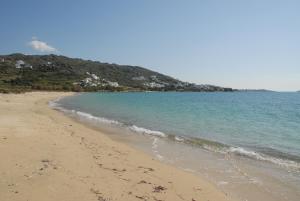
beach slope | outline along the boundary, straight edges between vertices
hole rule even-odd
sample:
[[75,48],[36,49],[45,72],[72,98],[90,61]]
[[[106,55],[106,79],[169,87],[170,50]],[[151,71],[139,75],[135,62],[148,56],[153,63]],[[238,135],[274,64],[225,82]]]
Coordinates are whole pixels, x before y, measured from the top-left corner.
[[48,101],[64,96],[72,95],[72,93],[44,92],[34,92],[22,94],[0,94],[0,201],[85,201],[140,200],[165,200],[174,201],[178,200],[199,201],[219,201],[230,200],[226,195],[204,180],[192,174],[167,165],[155,160],[149,156],[126,145],[112,140],[106,135],[76,122],[59,112],[52,109],[48,106]]

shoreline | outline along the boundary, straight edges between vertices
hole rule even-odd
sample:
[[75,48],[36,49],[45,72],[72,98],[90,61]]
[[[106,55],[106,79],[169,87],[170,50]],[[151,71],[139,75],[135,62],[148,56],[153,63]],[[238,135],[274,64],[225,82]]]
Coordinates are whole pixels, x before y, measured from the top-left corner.
[[[135,126],[135,124],[125,123],[120,120],[108,119],[100,115],[94,116],[95,114],[75,106],[68,107],[68,98],[66,101],[62,100],[50,105],[58,110],[70,118],[90,128],[95,129],[104,134],[114,141],[124,143],[150,156],[163,163],[198,176],[213,184],[219,190],[223,192],[227,195],[238,200],[262,200],[270,201],[293,200],[298,200],[299,191],[297,183],[292,180],[300,178],[287,172],[285,168],[275,163],[263,160],[257,160],[252,157],[247,157],[243,151],[237,150],[233,149],[232,152],[218,152],[178,141],[173,139],[169,139],[166,134],[156,130],[149,130],[142,127]],[[134,126],[138,128],[138,132],[131,130]],[[80,97],[73,97],[75,99]]]
[[48,101],[75,93],[51,92],[32,92],[23,94],[1,94],[0,99],[0,158],[7,162],[0,164],[1,179],[0,184],[0,196],[1,200],[99,200],[211,200],[219,201],[228,200],[233,200],[211,183],[193,174],[155,160],[150,156],[125,144],[113,140],[101,132],[77,122],[48,106]]
[[[71,109],[67,109],[59,103],[57,103],[61,100],[55,100],[50,103],[52,108],[59,111],[63,113],[72,119],[93,129],[95,129],[106,134],[109,133],[115,135],[119,133],[124,132],[124,128],[125,129],[132,134],[145,135],[149,137],[156,137],[168,140],[175,142],[183,143],[188,146],[192,146],[200,148],[205,150],[214,152],[222,154],[235,154],[238,156],[244,157],[264,162],[267,162],[280,167],[289,169],[291,171],[295,171],[300,170],[299,162],[300,158],[295,155],[293,155],[281,152],[278,150],[274,151],[274,153],[268,151],[268,155],[263,152],[258,152],[257,150],[245,148],[241,146],[235,146],[229,145],[225,143],[198,137],[194,137],[179,135],[167,134],[161,131],[157,130],[152,130],[142,127],[137,126],[133,124],[128,124],[112,119],[107,119],[106,117],[96,116],[79,110]],[[280,158],[280,156],[285,156],[285,158]],[[279,157],[276,155],[277,153]]]

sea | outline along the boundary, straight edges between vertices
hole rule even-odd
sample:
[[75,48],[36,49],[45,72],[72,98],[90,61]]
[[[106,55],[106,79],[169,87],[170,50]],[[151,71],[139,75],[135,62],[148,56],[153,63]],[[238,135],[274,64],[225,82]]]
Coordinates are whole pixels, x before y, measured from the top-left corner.
[[82,93],[49,102],[50,106],[81,122],[103,131],[112,138],[126,143],[151,155],[158,160],[201,176],[208,180],[229,196],[237,200],[246,201],[300,201],[300,93],[284,92],[137,92],[95,92],[93,93]]

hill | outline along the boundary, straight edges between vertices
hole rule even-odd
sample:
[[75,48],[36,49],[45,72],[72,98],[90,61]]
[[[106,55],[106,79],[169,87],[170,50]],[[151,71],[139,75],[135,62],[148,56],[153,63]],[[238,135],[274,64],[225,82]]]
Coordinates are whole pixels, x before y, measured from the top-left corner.
[[125,91],[129,90],[138,91],[144,90],[157,91],[232,91],[232,89],[209,85],[198,85],[186,82],[137,66],[122,65],[112,64],[74,58],[69,58],[64,56],[52,55],[34,55],[13,54],[9,55],[0,55],[0,92],[12,92],[36,90],[91,91],[100,91],[104,90],[113,91]]

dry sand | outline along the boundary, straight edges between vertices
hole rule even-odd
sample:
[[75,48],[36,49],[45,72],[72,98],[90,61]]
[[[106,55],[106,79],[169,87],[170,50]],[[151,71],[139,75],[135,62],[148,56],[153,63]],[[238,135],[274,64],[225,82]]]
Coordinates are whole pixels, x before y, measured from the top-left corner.
[[149,156],[126,145],[112,140],[107,135],[76,122],[60,113],[48,107],[48,101],[62,96],[73,95],[69,93],[43,92],[33,92],[22,94],[0,94],[0,201],[100,201],[117,200],[121,201],[128,200],[151,200],[156,201],[160,200],[217,201],[230,200],[227,196],[207,181],[192,174],[167,165],[155,160]]

